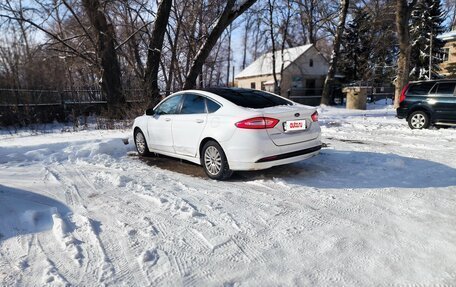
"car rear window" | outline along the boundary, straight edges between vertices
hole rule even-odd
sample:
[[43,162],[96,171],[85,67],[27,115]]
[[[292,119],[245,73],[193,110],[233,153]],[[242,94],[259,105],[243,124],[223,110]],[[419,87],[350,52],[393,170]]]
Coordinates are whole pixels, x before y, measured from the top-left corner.
[[216,94],[233,103],[239,106],[249,108],[258,109],[277,106],[286,105],[292,105],[292,102],[286,100],[280,97],[267,93],[261,91],[244,89],[223,89],[211,88],[206,91]]
[[415,83],[410,86],[407,92],[408,95],[427,95],[432,87],[434,86],[435,82],[430,82],[428,83]]

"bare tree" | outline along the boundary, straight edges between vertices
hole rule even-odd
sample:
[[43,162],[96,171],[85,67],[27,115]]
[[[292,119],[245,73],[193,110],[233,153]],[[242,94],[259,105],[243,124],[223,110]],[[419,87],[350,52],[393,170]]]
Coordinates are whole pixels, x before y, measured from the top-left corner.
[[243,13],[257,1],[255,0],[245,0],[241,3],[237,5],[235,0],[228,0],[223,10],[223,11],[217,19],[213,28],[200,46],[197,53],[192,62],[191,67],[187,75],[186,80],[184,86],[185,89],[189,89],[196,86],[196,80],[198,76],[201,72],[205,61],[225,29],[240,15]]
[[325,80],[322,95],[321,103],[326,105],[330,104],[331,98],[331,90],[333,86],[336,71],[337,63],[339,56],[341,42],[343,33],[345,26],[345,20],[346,20],[349,3],[349,0],[340,0],[339,20],[334,40],[333,50],[330,61],[329,66],[328,73]]
[[411,52],[410,36],[409,23],[410,16],[414,5],[416,4],[417,0],[413,0],[409,2],[408,0],[396,0],[396,24],[397,34],[399,45],[399,54],[397,62],[397,75],[395,83],[395,91],[394,106],[397,107],[399,106],[399,102],[401,90],[409,81],[410,52]]
[[242,70],[245,69],[247,62],[247,51],[249,44],[249,35],[251,32],[251,31],[253,24],[253,20],[251,16],[247,13],[244,15],[246,15],[245,19],[243,35],[242,41],[243,47],[243,53],[241,67]]
[[268,4],[267,8],[268,12],[268,22],[270,37],[271,44],[272,46],[272,71],[274,82],[274,93],[279,94],[280,94],[279,83],[279,82],[276,71],[276,39],[274,25],[274,12],[275,0],[268,0]]
[[107,99],[109,114],[114,117],[120,117],[119,105],[125,102],[125,99],[122,90],[121,74],[120,67],[115,47],[115,42],[116,40],[114,28],[108,21],[106,16],[100,4],[100,0],[83,0],[82,3],[88,16],[89,20],[96,32],[97,40],[97,56],[100,61],[101,75],[101,88]]
[[146,68],[145,73],[145,79],[146,85],[150,99],[153,104],[158,102],[160,98],[159,88],[158,83],[158,75],[165,33],[167,27],[172,5],[172,0],[162,0],[159,5],[150,41],[148,48],[148,55]]

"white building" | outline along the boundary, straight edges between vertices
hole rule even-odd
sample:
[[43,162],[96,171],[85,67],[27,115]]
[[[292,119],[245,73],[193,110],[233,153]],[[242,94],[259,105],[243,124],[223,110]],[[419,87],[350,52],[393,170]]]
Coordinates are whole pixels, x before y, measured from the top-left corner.
[[[280,50],[275,52],[275,58],[276,64],[275,68],[282,96],[287,97],[294,90],[312,92],[316,90],[321,90],[329,67],[328,61],[323,56],[312,44],[290,48],[283,51],[283,62],[282,59],[282,53]],[[260,57],[238,74],[235,78],[238,87],[264,90],[273,92],[274,88],[274,83],[272,59],[272,52],[268,52]],[[282,68],[283,63],[283,73],[281,78],[280,72]]]

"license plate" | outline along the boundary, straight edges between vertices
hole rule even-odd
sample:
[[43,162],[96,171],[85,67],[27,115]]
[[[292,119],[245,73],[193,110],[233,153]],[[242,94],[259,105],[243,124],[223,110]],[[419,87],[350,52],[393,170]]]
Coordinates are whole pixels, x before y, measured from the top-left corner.
[[286,121],[284,124],[284,130],[287,131],[295,131],[304,130],[307,128],[306,124],[306,120],[297,120],[293,121]]

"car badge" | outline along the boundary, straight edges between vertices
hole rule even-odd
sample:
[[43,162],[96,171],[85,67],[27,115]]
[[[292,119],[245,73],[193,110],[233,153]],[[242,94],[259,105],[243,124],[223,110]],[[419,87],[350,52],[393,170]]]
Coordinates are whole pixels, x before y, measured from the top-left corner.
[[295,113],[294,115],[295,117],[299,117],[301,115],[299,113]]

